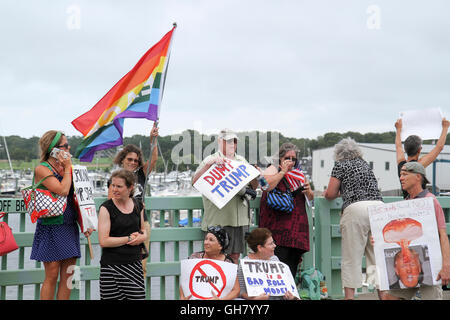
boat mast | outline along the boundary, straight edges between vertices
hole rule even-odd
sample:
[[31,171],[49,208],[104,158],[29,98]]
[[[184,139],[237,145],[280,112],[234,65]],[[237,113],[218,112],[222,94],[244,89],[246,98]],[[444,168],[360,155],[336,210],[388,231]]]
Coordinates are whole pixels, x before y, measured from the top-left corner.
[[9,152],[6,141],[5,136],[3,136],[4,143],[7,156],[11,171],[12,174],[14,174],[12,165],[10,157]]

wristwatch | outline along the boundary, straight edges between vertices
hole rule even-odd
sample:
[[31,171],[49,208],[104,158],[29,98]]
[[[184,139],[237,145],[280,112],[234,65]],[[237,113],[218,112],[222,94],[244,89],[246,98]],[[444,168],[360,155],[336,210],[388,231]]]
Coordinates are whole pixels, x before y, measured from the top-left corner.
[[132,239],[131,235],[128,235],[128,241],[129,243]]

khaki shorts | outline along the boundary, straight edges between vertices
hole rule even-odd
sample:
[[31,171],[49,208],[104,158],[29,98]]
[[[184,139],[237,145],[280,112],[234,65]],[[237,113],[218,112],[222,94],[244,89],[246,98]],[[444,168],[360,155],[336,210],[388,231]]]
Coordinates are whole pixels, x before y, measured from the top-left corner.
[[[362,259],[365,254],[366,260],[366,269],[368,273],[372,270],[376,270],[374,250],[370,240],[371,234],[369,216],[367,207],[373,205],[379,205],[384,203],[381,201],[358,201],[350,205],[345,208],[340,220],[341,237],[341,272],[342,286],[345,288],[358,288],[362,287],[362,282],[363,278],[362,271]],[[379,287],[378,279],[373,279],[375,287]]]

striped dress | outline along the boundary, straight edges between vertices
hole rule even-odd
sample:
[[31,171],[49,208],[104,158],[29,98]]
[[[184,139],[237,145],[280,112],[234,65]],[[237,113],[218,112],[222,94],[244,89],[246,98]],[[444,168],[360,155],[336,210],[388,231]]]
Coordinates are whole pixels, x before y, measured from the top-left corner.
[[[103,300],[145,300],[145,286],[141,259],[140,246],[121,245],[123,246],[109,248],[106,247],[102,249],[102,256],[100,262],[100,298]],[[110,216],[111,224],[109,236],[114,237],[124,237],[140,230],[141,223],[140,218],[141,207],[139,203],[135,202],[135,207],[131,213],[123,213],[117,208],[112,200],[108,200],[101,205],[108,210]]]
[[100,298],[103,300],[145,300],[145,286],[143,276],[143,270],[141,261],[136,261],[132,263],[116,265],[101,265],[100,276]]

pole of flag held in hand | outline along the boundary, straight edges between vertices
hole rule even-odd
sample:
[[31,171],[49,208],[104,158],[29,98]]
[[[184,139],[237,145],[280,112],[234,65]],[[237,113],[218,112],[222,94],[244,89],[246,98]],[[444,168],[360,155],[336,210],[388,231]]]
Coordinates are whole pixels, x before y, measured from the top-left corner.
[[[163,97],[167,72],[169,66],[170,58],[171,44],[172,46],[174,36],[174,32],[172,34],[172,40],[170,44],[168,49],[167,60],[165,67],[162,73],[162,77],[160,85],[160,92],[158,96],[159,101],[158,102],[158,107],[156,116],[156,120],[154,122],[153,128],[158,128],[159,122],[159,118],[161,106],[162,99]],[[145,197],[147,193],[148,177],[150,173],[151,162],[153,157],[154,149],[157,148],[157,137],[152,137],[150,132],[150,139],[151,145],[150,152],[147,169],[145,175],[145,182],[143,194],[143,202],[145,207]],[[177,28],[177,24],[175,21],[173,24],[173,31]]]

